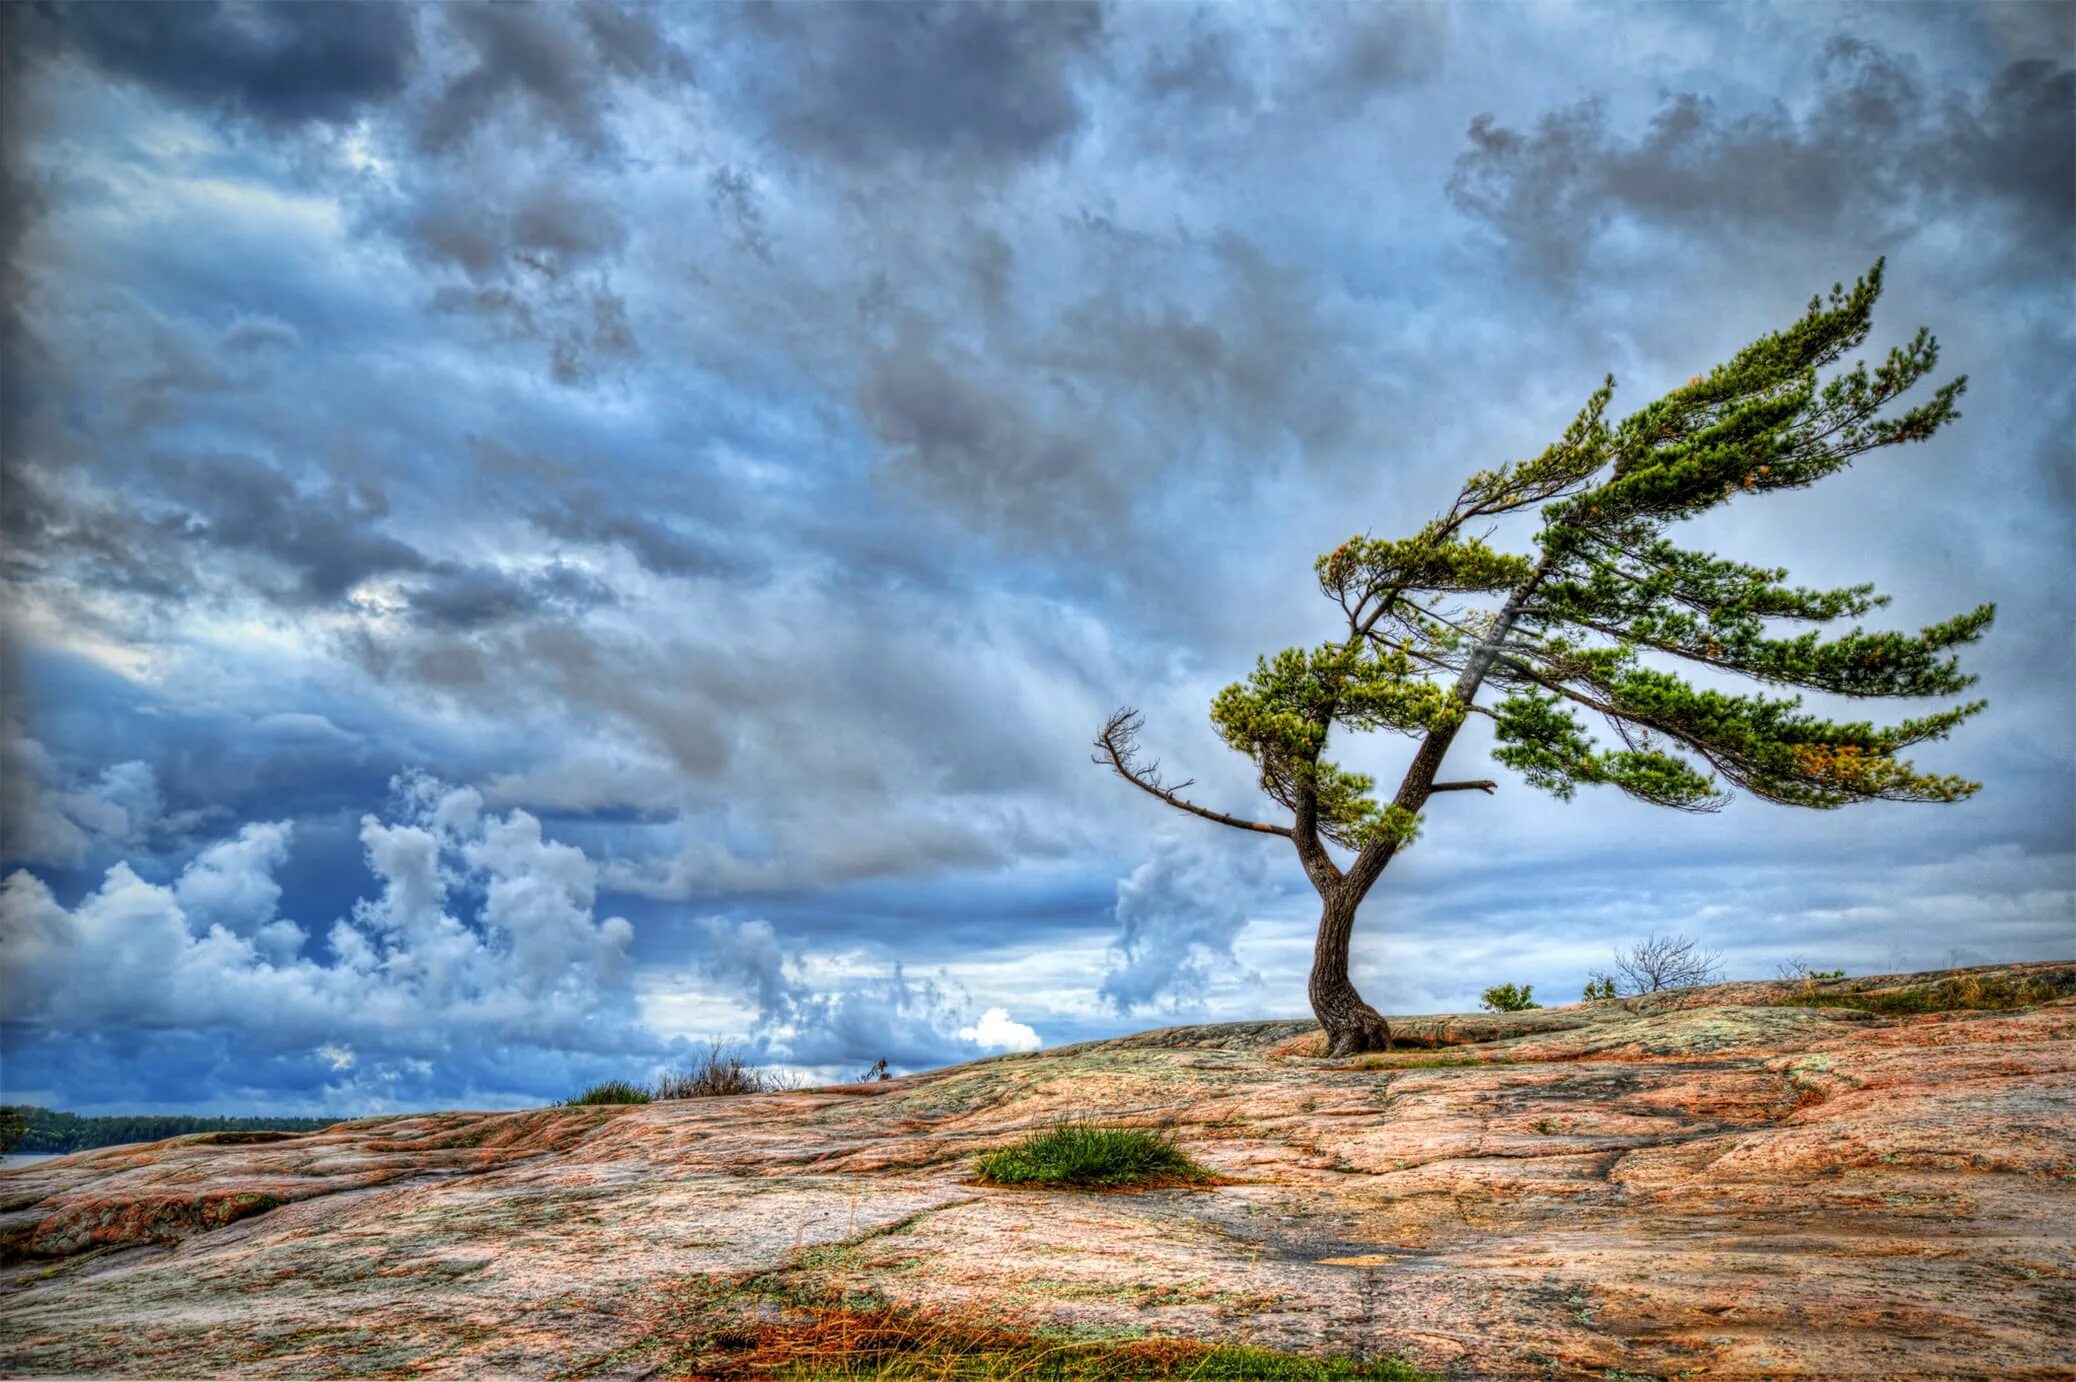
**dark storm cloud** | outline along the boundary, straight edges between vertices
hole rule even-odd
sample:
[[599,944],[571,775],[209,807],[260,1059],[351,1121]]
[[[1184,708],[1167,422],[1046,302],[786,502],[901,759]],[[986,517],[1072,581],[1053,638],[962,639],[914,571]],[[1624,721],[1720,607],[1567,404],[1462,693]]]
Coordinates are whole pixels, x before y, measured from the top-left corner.
[[307,490],[267,463],[248,457],[224,455],[162,459],[153,468],[161,476],[165,495],[181,507],[177,513],[154,523],[156,531],[182,544],[219,552],[246,553],[265,558],[292,578],[290,584],[275,589],[278,597],[293,603],[326,604],[338,602],[352,587],[376,575],[422,570],[426,559],[412,546],[379,532],[377,524],[389,511],[388,497],[372,486],[328,482]]
[[466,51],[465,66],[420,114],[416,137],[425,151],[451,153],[491,121],[514,112],[590,151],[603,152],[611,143],[606,124],[612,93],[611,78],[635,78],[659,82],[689,80],[689,62],[658,27],[654,10],[595,4],[575,8],[524,4],[469,4],[443,8],[440,18]]
[[617,168],[621,144],[613,121],[630,87],[665,92],[692,82],[691,62],[661,24],[664,12],[654,7],[588,3],[571,6],[516,4],[455,5],[438,10],[440,73],[425,92],[400,105],[396,118],[414,156],[396,158],[393,184],[364,208],[371,224],[395,235],[406,250],[434,273],[459,271],[466,283],[439,282],[428,298],[433,310],[479,323],[492,341],[525,343],[540,348],[552,380],[569,388],[590,387],[639,354],[627,304],[610,275],[630,237],[621,202],[600,180]]
[[304,0],[291,4],[241,4],[223,0],[170,4],[139,0],[97,0],[93,3],[14,7],[31,11],[16,16],[16,37],[72,53],[112,75],[134,81],[179,102],[200,108],[225,110],[271,126],[348,120],[367,104],[395,97],[409,80],[417,57],[416,7],[373,0]]
[[2003,211],[2034,249],[2064,260],[2076,197],[2076,69],[2040,58],[2011,63],[1976,94],[1933,89],[1907,65],[1871,44],[1841,39],[1831,43],[1818,67],[1818,88],[1804,115],[1779,106],[1739,116],[1726,113],[1710,97],[1689,93],[1669,98],[1641,133],[1629,139],[1611,129],[1606,103],[1597,96],[1548,112],[1523,132],[1482,114],[1469,124],[1470,148],[1459,157],[1448,190],[1458,207],[1488,223],[1536,267],[1567,273],[1591,255],[1598,235],[1619,215],[1720,237],[1726,230],[1811,235],[1858,229],[1877,237],[1902,237],[1937,213],[1968,216],[1985,206]]
[[[7,570],[18,581],[59,573],[93,588],[127,592],[159,603],[202,594],[257,595],[282,608],[344,608],[355,588],[376,577],[404,577],[403,605],[414,621],[430,629],[461,630],[523,618],[568,616],[616,598],[599,579],[560,562],[527,573],[433,558],[381,529],[390,511],[387,495],[370,484],[325,480],[303,485],[258,459],[229,454],[188,457],[154,455],[139,478],[139,489],[118,499],[98,490],[60,488],[32,469],[20,474],[4,514],[11,542]],[[238,569],[245,557],[259,564]]]
[[245,574],[253,588],[288,606],[336,605],[358,583],[375,576],[424,570],[428,562],[415,548],[380,531],[377,523],[389,511],[386,496],[371,486],[328,481],[306,487],[256,458],[227,454],[181,457],[156,454],[141,465],[137,488],[116,494],[97,486],[59,483],[31,468],[16,473],[4,516],[15,545],[9,567],[20,580],[48,574],[161,600],[178,594],[224,593],[224,558],[258,558],[260,564]]
[[[1331,473],[1358,460],[1363,443],[1378,440],[1397,382],[1362,358],[1364,344],[1331,307],[1320,278],[1275,261],[1253,242],[1231,234],[1210,239],[1130,230],[1102,217],[1084,217],[1070,232],[1081,285],[1037,322],[1016,317],[1006,303],[1026,286],[1025,272],[1007,246],[985,231],[958,240],[962,272],[984,295],[1005,304],[978,346],[967,344],[956,323],[912,315],[886,345],[873,349],[856,394],[860,417],[884,449],[883,478],[910,501],[943,509],[978,531],[1016,542],[1077,549],[1112,543],[1141,507],[1162,500],[1162,485],[1183,471],[1201,492],[1229,492],[1278,470]],[[1352,369],[1373,375],[1360,392],[1341,387]]]
[[1434,71],[1446,40],[1448,16],[1440,4],[1402,2],[1394,4],[1353,4],[1341,9],[1308,8],[1308,13],[1325,31],[1319,44],[1326,54],[1316,89],[1326,99],[1358,106],[1371,97]]
[[521,280],[480,286],[445,285],[434,291],[428,304],[435,313],[480,323],[492,340],[535,343],[546,347],[551,379],[571,388],[593,383],[606,371],[639,355],[639,346],[633,334],[624,297],[602,279],[562,282],[550,269],[525,263]]
[[1200,15],[1187,34],[1166,35],[1151,47],[1141,75],[1142,91],[1157,100],[1227,108],[1252,108],[1256,102],[1256,88],[1235,48],[1234,36],[1229,30],[1204,22]]
[[[54,898],[16,894],[23,915],[95,964],[87,921],[138,903],[193,989],[139,996],[166,1040],[42,1011],[6,1039],[68,1101],[194,1086],[245,1039],[253,1103],[305,1105],[374,1080],[415,1104],[550,1098],[654,1055],[617,982],[584,994],[626,1022],[601,1053],[581,1031],[528,1046],[437,1012],[324,1056],[299,1012],[412,996],[337,966],[318,930],[369,893],[356,824],[397,771],[423,764],[588,851],[597,920],[626,902],[644,1005],[680,985],[693,1036],[720,994],[773,1058],[924,1064],[974,1055],[1021,1024],[1097,1036],[1169,1004],[1238,1017],[1301,1009],[1308,936],[1290,857],[1218,833],[1163,843],[1164,809],[1089,765],[1089,737],[1120,698],[1144,702],[1155,747],[1218,809],[1257,813],[1256,777],[1205,722],[1205,702],[1258,653],[1317,636],[1311,557],[1354,530],[1412,531],[1470,469],[1541,449],[1604,370],[1675,382],[1891,247],[1892,309],[1941,329],[1987,459],[1960,502],[1926,470],[1734,533],[1936,604],[2052,587],[2065,564],[2066,265],[2048,262],[2068,48],[2025,10],[1880,7],[1811,83],[1836,15],[1791,7],[1720,62],[1720,10],[1654,10],[1616,45],[1576,43],[1597,12],[1315,4],[1189,13],[1165,7],[415,8],[405,79],[349,105],[351,125],[118,74],[68,38],[8,90],[8,176],[43,200],[13,265],[43,353],[8,352],[35,388],[9,392],[6,494],[10,683],[0,776],[33,781],[17,841]],[[1710,824],[1744,869],[1674,880],[1704,838],[1598,801],[1564,812],[1517,790],[1446,804],[1358,933],[1358,970],[1380,1003],[1474,1002],[1477,976],[1567,986],[1661,906],[1729,932],[1760,973],[1802,927],[1861,937],[1977,919],[1993,941],[2049,931],[2065,855],[2016,871],[1991,846],[2067,837],[2057,596],[2004,607],[1987,713],[1950,762],[1995,789],[1938,821],[1802,822],[1731,812]],[[1457,177],[1463,208],[1567,273],[1557,295],[1495,270],[1443,188],[1469,119],[1499,94]],[[1858,830],[1898,858],[1975,850],[1928,899],[1897,900]],[[207,975],[187,946],[222,914],[251,959]],[[206,9],[201,20],[282,34],[294,13]],[[283,1002],[219,1026],[210,986]],[[293,818],[294,842],[276,871],[265,828]],[[2023,455],[2062,488],[2003,482]],[[1527,864],[1495,883],[1491,840]],[[1350,765],[1394,772],[1402,744]],[[517,981],[483,956],[484,994]],[[1693,284],[1695,251],[1729,264]]]
[[1121,520],[1126,500],[1120,480],[1103,466],[1098,440],[1080,418],[1050,419],[1034,413],[1019,388],[999,386],[979,376],[984,367],[977,359],[943,361],[922,341],[912,340],[883,357],[861,384],[858,404],[863,417],[890,452],[890,474],[928,502],[952,508],[984,528],[1034,530],[1048,538],[1070,537],[1076,529],[1111,529]]
[[1095,45],[1103,26],[1100,7],[1082,3],[1014,4],[983,0],[973,3],[874,4],[846,2],[811,6],[761,5],[749,9],[739,35],[752,40],[758,67],[744,78],[769,111],[779,134],[794,148],[856,169],[871,170],[888,158],[939,160],[971,167],[1014,167],[1050,153],[1080,130],[1085,114],[1075,87],[1077,68]]
[[460,267],[472,280],[483,281],[501,274],[522,256],[537,273],[552,274],[593,263],[621,249],[629,232],[616,210],[595,190],[582,189],[567,180],[543,177],[507,200],[482,187],[436,180],[409,206],[399,230],[404,243],[430,265]]
[[410,588],[404,597],[413,616],[420,624],[439,629],[464,630],[521,618],[567,616],[613,600],[611,589],[582,572],[560,564],[536,575],[519,576],[491,567],[440,563],[430,569],[425,579]]
[[675,523],[631,511],[593,490],[569,490],[555,505],[535,510],[530,518],[543,533],[568,542],[624,548],[646,569],[658,575],[685,577],[740,573],[747,562],[732,549],[734,544],[713,533],[701,532],[696,535],[681,530],[682,519]]

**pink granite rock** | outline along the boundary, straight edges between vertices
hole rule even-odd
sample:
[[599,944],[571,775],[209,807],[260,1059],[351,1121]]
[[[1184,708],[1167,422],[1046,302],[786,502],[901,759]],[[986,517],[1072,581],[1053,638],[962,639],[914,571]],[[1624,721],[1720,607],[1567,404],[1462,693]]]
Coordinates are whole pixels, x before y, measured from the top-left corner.
[[[1363,1357],[1397,1354],[1438,1374],[1480,1376],[2076,1376],[2076,963],[1987,969],[1942,989],[1939,976],[1720,986],[1683,995],[1421,1023],[1443,1047],[1328,1063],[1307,1023],[1188,1028],[987,1061],[880,1084],[639,1106],[381,1118],[261,1141],[200,1137],[91,1152],[0,1174],[0,1366],[12,1374],[226,1375],[722,1375],[709,1307],[732,1300],[753,1324],[778,1300],[870,1301],[874,1310],[1020,1329],[1155,1334]],[[1214,1187],[1103,1195],[981,1187],[970,1178],[975,1153],[1074,1114],[1169,1129],[1224,1181]]]

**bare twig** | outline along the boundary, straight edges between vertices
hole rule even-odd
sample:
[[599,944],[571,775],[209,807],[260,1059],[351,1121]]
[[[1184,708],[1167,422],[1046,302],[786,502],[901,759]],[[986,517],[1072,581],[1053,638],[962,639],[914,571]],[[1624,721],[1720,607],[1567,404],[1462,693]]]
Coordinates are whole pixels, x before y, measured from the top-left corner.
[[1195,805],[1179,796],[1179,790],[1191,785],[1192,779],[1172,784],[1162,782],[1158,775],[1158,761],[1143,764],[1138,761],[1137,735],[1144,717],[1129,707],[1120,709],[1110,717],[1095,743],[1099,752],[1092,761],[1110,766],[1122,777],[1144,791],[1183,811],[1235,828],[1291,838],[1291,828],[1243,819]]

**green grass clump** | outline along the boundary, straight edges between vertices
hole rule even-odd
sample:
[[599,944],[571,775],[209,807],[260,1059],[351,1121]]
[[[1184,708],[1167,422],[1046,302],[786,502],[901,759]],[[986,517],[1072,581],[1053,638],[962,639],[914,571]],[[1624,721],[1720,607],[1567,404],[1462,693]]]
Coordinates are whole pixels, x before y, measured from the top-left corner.
[[1170,1134],[1145,1129],[1117,1128],[1079,1120],[1062,1122],[1019,1143],[984,1154],[975,1165],[978,1179],[990,1184],[1107,1187],[1199,1183],[1213,1179],[1214,1174],[1184,1153]]
[[652,1102],[653,1096],[647,1089],[623,1080],[609,1080],[593,1086],[577,1096],[564,1102],[564,1106],[644,1104]]

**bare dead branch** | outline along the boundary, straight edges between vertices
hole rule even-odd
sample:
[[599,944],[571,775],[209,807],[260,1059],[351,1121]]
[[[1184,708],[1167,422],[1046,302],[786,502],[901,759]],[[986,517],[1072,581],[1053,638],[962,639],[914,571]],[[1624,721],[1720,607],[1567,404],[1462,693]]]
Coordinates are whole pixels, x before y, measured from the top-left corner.
[[1127,781],[1179,810],[1235,828],[1292,838],[1293,832],[1290,828],[1243,819],[1198,806],[1181,798],[1177,792],[1191,784],[1191,780],[1170,784],[1162,782],[1158,775],[1159,761],[1141,764],[1138,760],[1137,734],[1143,723],[1143,716],[1127,706],[1116,711],[1106,723],[1095,744],[1099,752],[1092,757],[1095,763],[1108,765]]
[[1465,790],[1478,790],[1492,795],[1496,790],[1496,782],[1489,780],[1437,782],[1432,784],[1428,790],[1432,793]]
[[1626,950],[1618,949],[1614,952],[1616,974],[1620,991],[1626,996],[1692,987],[1716,981],[1723,972],[1722,953],[1703,949],[1698,941],[1685,935],[1654,935]]

